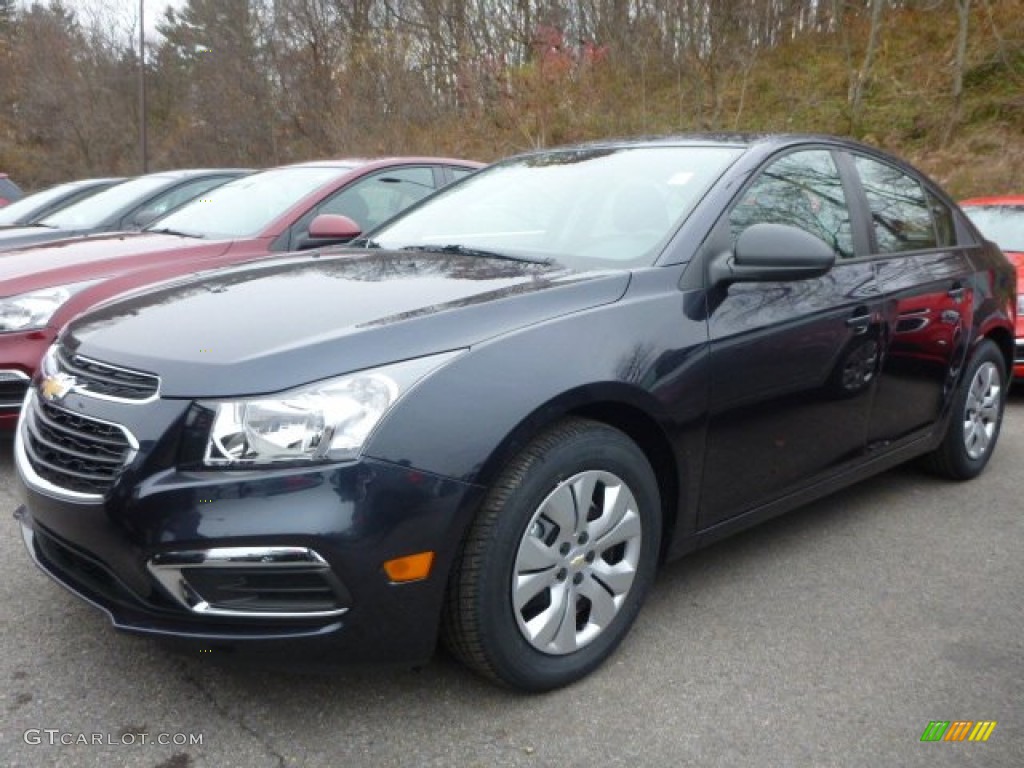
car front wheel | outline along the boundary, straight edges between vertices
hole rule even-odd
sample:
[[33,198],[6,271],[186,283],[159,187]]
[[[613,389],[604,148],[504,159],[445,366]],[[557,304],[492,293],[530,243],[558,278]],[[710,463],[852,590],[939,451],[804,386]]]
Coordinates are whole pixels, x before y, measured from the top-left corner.
[[660,544],[660,500],[656,478],[643,452],[625,434],[604,424],[578,419],[564,421],[535,439],[505,467],[471,527],[451,578],[443,625],[446,644],[466,665],[503,684],[530,691],[550,690],[579,680],[602,663],[629,631],[654,576]]

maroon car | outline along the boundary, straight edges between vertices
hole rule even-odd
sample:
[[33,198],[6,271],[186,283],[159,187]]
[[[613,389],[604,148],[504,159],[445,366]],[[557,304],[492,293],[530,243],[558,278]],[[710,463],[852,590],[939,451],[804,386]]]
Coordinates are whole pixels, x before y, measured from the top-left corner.
[[324,161],[282,167],[236,179],[213,190],[153,224],[146,231],[78,238],[0,255],[0,408],[0,431],[13,429],[28,383],[43,354],[62,326],[83,310],[107,298],[157,281],[280,252],[306,249],[340,243],[374,227],[439,188],[481,167],[478,162],[426,157]]

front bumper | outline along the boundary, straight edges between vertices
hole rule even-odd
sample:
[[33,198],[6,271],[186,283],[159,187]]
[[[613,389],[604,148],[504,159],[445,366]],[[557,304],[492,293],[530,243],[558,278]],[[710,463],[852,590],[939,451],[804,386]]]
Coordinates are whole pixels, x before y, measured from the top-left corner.
[[[294,654],[300,641],[304,660],[421,662],[433,653],[448,572],[463,530],[482,495],[481,488],[373,459],[326,467],[237,472],[181,472],[171,468],[124,488],[125,477],[101,500],[58,499],[52,490],[35,486],[21,448],[15,447],[24,504],[16,514],[27,549],[34,562],[53,579],[106,614],[117,629],[205,645]],[[275,604],[241,601],[242,610],[233,610],[231,600],[246,583],[224,579],[227,570],[277,578],[281,567],[306,590],[314,574],[318,580],[308,601],[296,603],[291,593]],[[391,583],[381,567],[386,560],[428,550],[435,552],[434,566],[426,580],[399,584]],[[271,591],[290,587],[264,581],[261,585]],[[285,559],[261,555],[267,552],[286,553]]]

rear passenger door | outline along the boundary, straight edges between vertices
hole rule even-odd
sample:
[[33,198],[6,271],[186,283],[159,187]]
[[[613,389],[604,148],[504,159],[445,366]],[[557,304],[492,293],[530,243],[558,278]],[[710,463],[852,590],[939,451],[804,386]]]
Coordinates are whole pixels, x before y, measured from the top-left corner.
[[912,173],[877,158],[853,153],[852,164],[863,193],[870,224],[868,235],[881,296],[884,325],[883,363],[871,415],[868,440],[870,450],[894,448],[912,441],[931,427],[950,400],[958,374],[964,362],[974,314],[973,268],[965,248],[957,248],[952,211]]

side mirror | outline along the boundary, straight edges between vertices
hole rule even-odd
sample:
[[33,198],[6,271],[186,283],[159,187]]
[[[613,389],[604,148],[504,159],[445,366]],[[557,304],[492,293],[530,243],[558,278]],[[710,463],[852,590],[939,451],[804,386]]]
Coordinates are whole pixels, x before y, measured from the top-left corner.
[[132,230],[141,230],[161,216],[166,211],[161,211],[151,208],[143,208],[132,215],[126,222],[128,228]]
[[334,214],[320,214],[313,219],[310,225],[308,236],[299,243],[299,249],[318,247],[346,242],[360,235],[362,230],[359,224],[347,216]]
[[709,267],[709,281],[711,285],[739,282],[769,282],[799,280],[818,277],[828,272],[835,263],[836,255],[832,247],[819,238],[799,228],[788,225],[768,223],[759,223],[749,227],[741,233],[732,252],[724,252],[712,258]]

